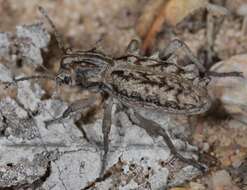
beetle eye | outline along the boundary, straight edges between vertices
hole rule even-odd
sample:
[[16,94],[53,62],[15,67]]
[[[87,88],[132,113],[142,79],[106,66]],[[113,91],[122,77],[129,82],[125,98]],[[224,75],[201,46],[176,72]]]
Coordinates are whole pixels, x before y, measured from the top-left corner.
[[65,84],[69,84],[71,82],[71,78],[69,76],[65,76],[63,81]]

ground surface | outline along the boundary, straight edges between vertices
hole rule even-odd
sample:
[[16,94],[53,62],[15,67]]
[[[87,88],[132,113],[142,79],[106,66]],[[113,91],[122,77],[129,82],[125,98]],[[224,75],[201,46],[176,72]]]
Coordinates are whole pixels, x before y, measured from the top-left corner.
[[[175,38],[185,41],[192,50],[209,69],[216,71],[224,72],[233,71],[242,71],[246,79],[226,78],[213,78],[208,88],[214,103],[210,111],[204,114],[188,118],[183,116],[168,116],[167,114],[143,113],[161,124],[172,133],[174,142],[182,151],[183,155],[198,157],[192,150],[198,149],[205,156],[200,156],[200,161],[206,163],[209,167],[209,172],[200,175],[198,171],[187,165],[176,160],[171,163],[167,163],[171,156],[170,152],[161,138],[153,139],[144,131],[131,123],[124,113],[120,112],[121,124],[114,124],[110,137],[110,151],[107,168],[111,175],[89,187],[89,189],[162,189],[167,187],[179,190],[200,190],[247,189],[247,96],[247,54],[245,20],[243,15],[246,11],[247,1],[243,0],[229,1],[220,0],[212,2],[224,7],[229,11],[223,20],[224,11],[215,16],[205,10],[205,4],[200,1],[187,1],[186,7],[181,1],[171,0],[134,0],[122,1],[118,0],[46,1],[36,1],[0,0],[0,13],[1,17],[0,30],[0,81],[10,81],[14,73],[16,76],[31,75],[35,72],[47,73],[40,65],[44,66],[53,73],[57,71],[61,54],[47,24],[41,25],[40,15],[37,10],[37,5],[42,5],[48,12],[50,16],[67,43],[73,48],[86,50],[95,47],[112,56],[116,57],[123,54],[131,38],[142,40],[142,53],[148,54],[164,48],[169,41]],[[95,180],[99,174],[103,149],[101,128],[102,116],[102,106],[100,102],[100,96],[93,94],[63,87],[56,90],[55,83],[44,81],[18,83],[18,87],[10,87],[6,89],[0,85],[0,132],[0,188],[21,189],[82,189]],[[86,109],[82,114],[76,114],[62,122],[45,127],[44,121],[61,115],[71,101],[81,98],[86,98],[93,95],[97,97],[92,109]],[[33,118],[27,118],[27,112],[21,107],[37,112]],[[190,142],[186,150],[182,150],[186,142]],[[76,122],[80,117],[80,124]],[[183,21],[178,18],[183,18],[187,15]]]

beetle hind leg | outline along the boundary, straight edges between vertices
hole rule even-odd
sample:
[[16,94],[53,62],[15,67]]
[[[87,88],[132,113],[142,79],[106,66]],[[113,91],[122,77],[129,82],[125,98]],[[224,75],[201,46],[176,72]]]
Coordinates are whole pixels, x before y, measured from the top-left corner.
[[192,159],[188,158],[186,158],[179,153],[175,147],[168,134],[165,129],[164,129],[157,123],[151,120],[145,118],[138,113],[134,111],[133,112],[129,112],[129,116],[132,122],[145,130],[150,136],[155,137],[162,136],[165,142],[169,148],[174,157],[177,158],[183,162],[193,166],[201,171],[205,171],[206,169],[203,165]]

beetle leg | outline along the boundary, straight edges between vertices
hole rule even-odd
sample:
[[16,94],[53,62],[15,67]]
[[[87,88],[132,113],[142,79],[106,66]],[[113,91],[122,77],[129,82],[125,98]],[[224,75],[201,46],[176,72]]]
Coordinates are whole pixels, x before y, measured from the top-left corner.
[[170,58],[178,49],[182,48],[182,49],[193,63],[196,64],[200,71],[201,72],[203,73],[206,72],[206,69],[196,56],[195,56],[187,45],[182,41],[178,39],[173,39],[164,50],[159,52],[159,58],[163,60],[166,60]]
[[195,55],[193,53],[187,45],[182,41],[178,39],[173,39],[164,50],[159,52],[159,58],[163,60],[166,60],[170,58],[178,49],[182,48],[182,49],[192,62],[193,63],[196,65],[201,73],[205,73],[209,76],[220,77],[243,77],[243,74],[240,72],[235,72],[219,73],[211,71],[208,71]]
[[64,119],[65,119],[70,116],[79,112],[81,112],[85,110],[86,109],[93,107],[93,105],[95,105],[97,101],[95,96],[93,96],[87,99],[83,99],[77,100],[70,104],[66,110],[63,113],[60,117],[55,118],[48,120],[45,121],[45,123],[46,127],[56,122],[60,122]]
[[108,102],[105,103],[104,108],[105,106],[104,113],[103,121],[102,125],[103,139],[104,152],[102,161],[102,165],[100,173],[100,176],[102,176],[106,167],[107,160],[107,156],[109,149],[109,136],[111,128],[112,121],[112,117],[111,112],[112,112],[113,100],[110,98]]
[[219,72],[209,71],[207,72],[208,76],[219,77],[239,77],[244,78],[243,72],[234,71],[232,72]]
[[192,159],[186,158],[179,153],[176,149],[168,134],[165,129],[164,129],[157,123],[151,120],[149,120],[145,118],[138,113],[134,111],[129,111],[129,116],[132,122],[145,130],[150,136],[155,137],[162,136],[163,138],[170,150],[173,155],[180,160],[188,164],[193,166],[202,171],[205,171],[206,168],[204,166]]
[[55,25],[50,17],[49,17],[47,12],[43,7],[39,6],[38,8],[43,17],[45,18],[51,27],[55,36],[57,42],[59,47],[59,49],[61,49],[64,54],[68,54],[73,51],[71,49],[70,47],[68,48],[65,47],[65,44],[62,38],[62,36],[58,31]]

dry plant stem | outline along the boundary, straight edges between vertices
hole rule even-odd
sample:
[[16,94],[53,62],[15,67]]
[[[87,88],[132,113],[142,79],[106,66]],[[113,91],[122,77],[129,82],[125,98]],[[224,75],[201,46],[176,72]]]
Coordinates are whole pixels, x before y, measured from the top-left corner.
[[165,0],[158,0],[154,1],[147,1],[147,2],[144,6],[142,10],[142,12],[139,18],[138,19],[136,28],[137,32],[141,38],[143,38],[145,37],[153,22],[153,21],[157,14],[157,10],[163,5],[164,1]]
[[214,37],[214,25],[213,16],[211,14],[207,14],[207,34],[206,32],[207,40],[207,63],[212,63],[213,55],[213,46],[215,38]]
[[167,1],[164,1],[164,2],[161,7],[158,11],[158,14],[155,19],[147,33],[144,39],[143,43],[141,47],[141,53],[145,55],[149,49],[150,48],[151,48],[154,42],[156,35],[161,29],[162,26],[165,21],[166,10],[165,7],[167,5]]

